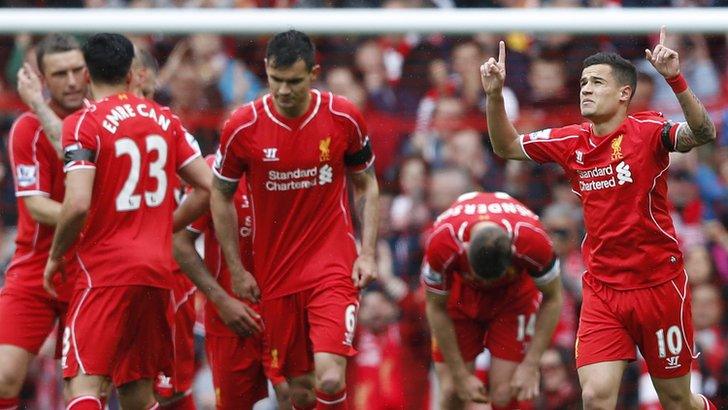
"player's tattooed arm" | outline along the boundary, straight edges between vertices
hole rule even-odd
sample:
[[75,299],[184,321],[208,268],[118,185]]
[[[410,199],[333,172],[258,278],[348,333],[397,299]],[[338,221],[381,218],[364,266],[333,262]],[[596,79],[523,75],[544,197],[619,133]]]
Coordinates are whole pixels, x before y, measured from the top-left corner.
[[354,191],[354,204],[361,227],[361,248],[360,255],[355,262],[352,273],[352,279],[355,285],[362,288],[377,277],[377,271],[375,257],[379,219],[379,189],[373,166],[371,166],[364,171],[350,174]]
[[678,99],[686,119],[688,126],[680,126],[676,135],[677,143],[677,151],[684,152],[688,151],[693,148],[716,140],[716,128],[707,111],[695,94],[689,88],[676,96]]
[[217,191],[221,193],[228,198],[231,198],[237,189],[238,183],[237,181],[228,181],[220,178],[214,175],[213,180],[213,188]]
[[17,88],[18,93],[25,104],[29,106],[36,115],[43,128],[45,134],[54,147],[60,157],[64,156],[61,144],[62,125],[62,121],[50,107],[43,96],[41,80],[28,63],[25,63],[19,71],[17,76],[18,82]]

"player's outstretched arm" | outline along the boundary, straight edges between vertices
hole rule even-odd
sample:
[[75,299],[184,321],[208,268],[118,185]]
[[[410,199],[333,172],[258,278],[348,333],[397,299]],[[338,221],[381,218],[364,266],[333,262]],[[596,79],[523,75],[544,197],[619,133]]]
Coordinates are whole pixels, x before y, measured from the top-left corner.
[[62,205],[61,203],[42,195],[35,195],[31,196],[26,196],[22,197],[23,202],[35,222],[50,226],[55,226],[58,222],[60,217]]
[[680,127],[676,137],[678,151],[685,152],[695,147],[714,141],[716,137],[716,129],[706,109],[690,88],[680,72],[679,56],[677,52],[665,46],[666,26],[661,26],[659,42],[652,51],[646,48],[645,53],[647,59],[666,80],[675,93],[689,127]]
[[62,128],[62,121],[50,107],[43,96],[41,80],[27,61],[20,69],[17,74],[18,81],[17,86],[18,93],[23,101],[37,116],[43,128],[44,133],[55,149],[60,159],[64,156],[61,142]]
[[454,385],[460,398],[466,402],[487,403],[487,392],[482,382],[468,370],[462,358],[458,344],[453,323],[447,311],[447,305],[450,294],[442,294],[426,291],[426,311],[429,325],[439,348],[452,375]]
[[184,230],[174,234],[174,256],[181,269],[207,298],[209,302],[214,304],[223,322],[240,336],[245,336],[262,331],[260,324],[260,317],[252,308],[228,294],[211,274],[195,249],[195,241],[200,234],[188,230]]
[[362,288],[377,278],[377,267],[375,258],[379,217],[379,190],[373,166],[371,166],[364,171],[350,174],[354,191],[354,205],[361,224],[361,248],[359,256],[353,265],[352,276],[355,286]]
[[535,331],[524,360],[520,363],[515,372],[511,384],[512,394],[519,400],[531,400],[539,394],[539,363],[542,355],[548,347],[555,329],[558,323],[563,305],[562,286],[560,276],[557,276],[548,282],[537,286],[544,296],[536,318]]
[[213,188],[211,192],[210,208],[217,238],[220,245],[226,262],[231,275],[233,291],[242,298],[257,303],[260,296],[260,292],[254,277],[243,267],[239,252],[239,242],[237,215],[234,204],[233,196],[237,188],[237,182],[233,182],[222,179],[215,175],[213,179]]
[[87,214],[90,207],[95,175],[95,169],[80,169],[68,171],[66,178],[66,188],[64,200],[50,251],[49,258],[44,271],[44,287],[52,296],[57,296],[52,283],[53,278],[57,272],[63,273],[62,258],[77,239],[80,232],[84,225]]
[[189,225],[201,215],[209,210],[210,196],[210,192],[212,181],[212,174],[210,169],[202,158],[197,158],[179,170],[180,175],[193,189],[176,210],[173,215],[173,231],[177,232]]
[[500,40],[498,61],[491,57],[480,67],[482,85],[486,95],[486,111],[488,130],[495,154],[506,159],[527,160],[528,156],[524,153],[519,140],[519,136],[506,114],[504,98],[502,93],[506,75],[505,58],[505,43]]

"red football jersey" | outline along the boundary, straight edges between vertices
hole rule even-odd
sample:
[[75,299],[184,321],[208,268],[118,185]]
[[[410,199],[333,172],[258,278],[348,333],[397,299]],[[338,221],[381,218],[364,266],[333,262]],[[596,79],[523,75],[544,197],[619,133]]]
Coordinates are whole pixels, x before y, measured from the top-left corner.
[[350,277],[356,251],[347,193],[346,171],[364,171],[374,161],[363,119],[354,106],[344,98],[313,90],[310,107],[304,115],[295,119],[288,119],[277,113],[269,94],[235,111],[224,126],[214,172],[219,178],[230,181],[237,181],[246,173],[254,224],[253,251],[253,269],[264,299],[275,298],[305,290],[334,277]]
[[[229,294],[234,296],[232,289],[230,273],[226,266],[222,252],[216,237],[210,213],[208,212],[193,223],[187,229],[193,232],[204,234],[204,253],[205,264],[209,272],[213,275],[224,290]],[[249,199],[247,193],[247,186],[243,178],[234,195],[234,202],[237,213],[240,255],[243,266],[250,271],[252,264],[252,236],[253,222]],[[205,306],[205,332],[217,336],[237,336],[220,318],[214,306],[208,302]],[[208,165],[212,165],[214,157],[206,158]]]
[[[461,195],[455,203],[438,217],[427,240],[421,278],[427,290],[437,293],[448,293],[453,287],[453,283],[461,281],[466,285],[488,292],[502,292],[501,287],[516,283],[524,283],[519,280],[522,274],[530,275],[536,283],[547,283],[559,274],[559,266],[554,254],[552,243],[540,222],[538,216],[518,201],[502,192],[488,193],[471,192]],[[507,270],[505,276],[484,287],[474,281],[474,275],[471,271],[465,246],[470,240],[472,227],[483,221],[494,222],[507,232],[511,239],[512,254],[511,265]]]
[[[55,149],[44,133],[40,123],[35,115],[29,112],[18,117],[10,131],[8,145],[10,164],[14,180],[16,198],[32,196],[44,196],[58,202],[63,202],[65,186],[64,182],[63,165]],[[23,200],[18,200],[18,230],[16,240],[16,250],[6,272],[6,287],[20,287],[28,291],[41,295],[48,295],[43,287],[43,271],[48,258],[55,227],[37,223],[32,217]],[[58,298],[68,302],[72,293],[72,286],[63,286],[57,283]],[[75,272],[74,268],[67,265],[67,272]]]
[[96,102],[92,105],[75,113],[64,120],[63,143],[66,154],[65,172],[87,168],[95,169],[93,197],[85,226],[78,243],[76,254],[82,272],[76,288],[137,285],[170,288],[172,281],[172,214],[175,207],[174,191],[176,172],[198,156],[190,136],[170,110],[151,101],[128,94],[119,94]]
[[587,266],[587,277],[595,278],[613,288],[622,290],[649,287],[671,280],[683,271],[683,259],[669,212],[666,171],[669,165],[669,152],[675,150],[677,129],[683,124],[672,124],[657,112],[645,112],[631,115],[611,134],[600,137],[595,135],[590,123],[543,130],[521,136],[522,149],[532,159],[539,163],[556,162],[564,169],[573,190],[579,197],[583,205],[586,235],[582,248],[583,257]]

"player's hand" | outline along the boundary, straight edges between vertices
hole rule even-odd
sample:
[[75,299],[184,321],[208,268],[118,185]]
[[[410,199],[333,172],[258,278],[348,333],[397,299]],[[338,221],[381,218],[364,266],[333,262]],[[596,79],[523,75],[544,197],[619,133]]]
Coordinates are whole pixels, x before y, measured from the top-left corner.
[[256,281],[250,272],[243,269],[238,274],[231,272],[232,291],[241,298],[248,300],[254,303],[259,303],[260,291]]
[[647,59],[664,78],[672,78],[680,74],[680,70],[679,57],[677,52],[665,46],[666,30],[666,26],[663,25],[660,30],[659,38],[659,42],[651,52],[648,48],[644,51]]
[[511,382],[511,388],[512,396],[521,401],[526,401],[534,399],[539,393],[540,374],[538,366],[533,364],[522,362],[517,367]]
[[263,328],[261,316],[255,310],[245,303],[232,297],[226,297],[223,301],[219,302],[215,306],[223,322],[231,329],[239,335],[243,337],[249,336],[253,334],[261,332]]
[[62,259],[54,259],[49,257],[43,273],[43,285],[45,290],[52,296],[56,298],[58,297],[53,281],[56,275],[59,274],[61,275],[61,281],[65,281],[66,277],[64,264]]
[[455,385],[458,395],[463,402],[487,403],[488,399],[485,387],[482,381],[476,375],[469,374],[466,379],[459,381],[455,380]]
[[374,256],[362,254],[358,256],[353,266],[352,273],[352,280],[355,286],[360,289],[365,287],[374,280],[376,280],[378,275],[377,272],[377,265]]
[[502,92],[506,76],[505,59],[505,45],[504,41],[499,41],[499,51],[498,60],[496,60],[492,57],[487,60],[480,68],[481,79],[482,85],[486,95],[499,93]]
[[43,103],[44,99],[42,91],[42,84],[40,79],[28,62],[26,62],[19,70],[17,74],[17,90],[23,102],[27,105],[32,108],[39,104]]

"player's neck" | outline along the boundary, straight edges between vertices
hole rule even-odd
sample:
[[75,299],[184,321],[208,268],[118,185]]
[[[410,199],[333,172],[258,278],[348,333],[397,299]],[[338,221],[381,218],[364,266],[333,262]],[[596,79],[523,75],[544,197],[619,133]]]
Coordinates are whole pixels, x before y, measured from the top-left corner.
[[275,100],[276,99],[272,99],[275,108],[277,112],[286,119],[290,119],[292,120],[300,117],[304,115],[308,110],[310,106],[312,97],[310,90],[306,95],[305,100],[298,106],[286,109],[279,106]]
[[57,115],[62,119],[69,115],[75,111],[77,110],[73,109],[70,110],[63,107],[56,101],[52,99],[48,101],[48,104],[49,108]]
[[623,122],[627,118],[626,112],[622,112],[605,119],[592,119],[594,134],[597,136],[605,136],[610,134],[614,132]]
[[92,98],[96,101],[122,93],[129,92],[127,83],[121,84],[112,85],[106,84],[96,84],[92,82],[90,85]]

